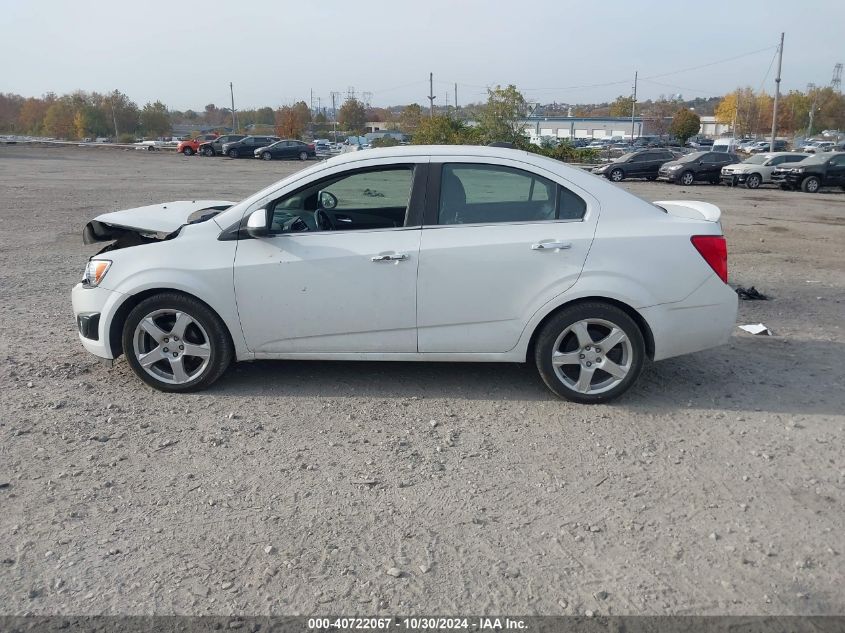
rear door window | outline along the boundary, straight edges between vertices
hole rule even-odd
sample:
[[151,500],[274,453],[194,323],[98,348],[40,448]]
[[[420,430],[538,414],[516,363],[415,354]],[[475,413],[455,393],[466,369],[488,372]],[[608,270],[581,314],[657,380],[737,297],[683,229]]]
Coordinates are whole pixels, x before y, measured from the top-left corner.
[[505,166],[495,165],[453,163],[443,165],[441,178],[438,223],[442,225],[517,222],[534,222],[561,219],[582,219],[587,206],[583,199],[548,179],[533,173]]

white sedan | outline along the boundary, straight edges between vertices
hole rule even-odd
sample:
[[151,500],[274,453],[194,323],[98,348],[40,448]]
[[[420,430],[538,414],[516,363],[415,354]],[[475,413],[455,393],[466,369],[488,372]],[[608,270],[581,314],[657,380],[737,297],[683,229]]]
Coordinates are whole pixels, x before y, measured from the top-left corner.
[[181,392],[206,388],[221,377],[233,360],[276,359],[533,362],[547,385],[557,395],[582,403],[604,402],[622,394],[636,381],[646,359],[660,360],[726,343],[736,320],[737,296],[727,284],[727,254],[717,206],[693,201],[647,203],[602,179],[554,160],[516,150],[474,146],[406,146],[344,154],[295,173],[238,203],[205,200],[174,202],[103,214],[85,225],[85,243],[109,242],[87,265],[83,281],[73,289],[72,297],[81,343],[94,355],[111,360],[124,353],[132,369],[146,383],[162,391]]

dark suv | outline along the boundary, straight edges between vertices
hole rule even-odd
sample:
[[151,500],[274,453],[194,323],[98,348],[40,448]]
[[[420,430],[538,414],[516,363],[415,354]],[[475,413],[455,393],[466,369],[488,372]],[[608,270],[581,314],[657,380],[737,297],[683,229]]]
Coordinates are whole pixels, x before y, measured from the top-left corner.
[[254,157],[254,151],[259,148],[268,146],[281,140],[279,137],[267,136],[247,136],[237,141],[227,143],[222,146],[222,152],[231,158],[237,158],[243,156]]
[[658,179],[665,180],[676,184],[691,185],[697,181],[706,181],[717,185],[720,181],[722,167],[739,162],[738,158],[735,154],[726,152],[697,152],[683,156],[677,160],[668,162],[661,166],[658,172]]
[[775,169],[772,174],[772,182],[780,185],[782,189],[791,190],[800,188],[804,192],[815,193],[823,186],[838,186],[845,190],[845,152],[825,152],[815,154],[797,163]]
[[619,182],[626,178],[645,178],[649,180],[656,180],[660,166],[679,157],[679,154],[675,154],[667,149],[649,149],[625,154],[611,162],[594,169],[593,173],[602,175],[614,182]]
[[211,141],[202,143],[198,146],[197,153],[203,156],[215,156],[223,153],[222,148],[223,144],[238,141],[243,139],[246,135],[231,134],[221,136]]

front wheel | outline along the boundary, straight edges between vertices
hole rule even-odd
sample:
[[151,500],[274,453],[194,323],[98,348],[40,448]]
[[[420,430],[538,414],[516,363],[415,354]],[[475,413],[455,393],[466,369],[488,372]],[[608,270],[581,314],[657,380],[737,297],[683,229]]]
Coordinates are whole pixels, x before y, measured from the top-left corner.
[[689,186],[693,184],[695,180],[695,176],[691,171],[687,171],[680,175],[679,181],[681,185]]
[[214,149],[210,147],[207,147],[203,149],[203,155],[207,157],[213,157],[215,154]]
[[268,161],[272,160],[272,154],[269,152],[264,152],[260,155],[263,160]]
[[645,355],[645,344],[640,329],[628,314],[616,306],[599,302],[586,302],[562,309],[549,320],[538,334],[535,347],[535,363],[544,382],[557,396],[583,404],[595,404],[609,401],[621,395],[631,387],[641,373]]
[[186,147],[183,149],[183,153],[186,157],[190,157],[194,154],[194,150],[190,147]]
[[234,159],[238,158],[238,150],[234,149],[230,149],[228,152],[229,157]]
[[820,179],[814,176],[809,177],[805,178],[801,184],[802,191],[809,193],[814,193],[818,191],[821,184]]
[[624,172],[619,168],[614,168],[610,173],[610,180],[614,182],[621,182],[624,178]]
[[759,187],[761,183],[761,178],[759,174],[752,174],[747,177],[745,185],[749,189],[755,189]]
[[140,302],[129,314],[123,328],[122,343],[129,365],[139,378],[156,389],[167,392],[185,392],[203,389],[215,382],[226,370],[233,358],[233,346],[222,320],[206,305],[194,298],[177,293],[168,292],[155,295]]

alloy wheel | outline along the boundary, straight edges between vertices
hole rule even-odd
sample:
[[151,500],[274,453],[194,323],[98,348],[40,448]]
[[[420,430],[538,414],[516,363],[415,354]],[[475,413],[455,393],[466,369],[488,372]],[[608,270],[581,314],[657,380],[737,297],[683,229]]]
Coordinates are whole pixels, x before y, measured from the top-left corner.
[[623,178],[624,175],[621,169],[614,169],[611,173],[610,175],[613,182],[620,182]]
[[694,184],[694,175],[690,172],[685,172],[681,177],[681,184],[688,186]]
[[583,394],[601,394],[612,389],[624,380],[632,368],[633,354],[631,342],[623,330],[613,323],[604,319],[591,318],[577,321],[565,329],[557,338],[552,348],[552,365],[557,378],[569,388]]
[[262,153],[262,158],[263,160],[268,161],[272,160],[272,154],[269,152],[266,152]]
[[190,382],[198,377],[205,371],[211,356],[211,346],[210,339],[206,331],[198,321],[184,311],[169,309],[158,309],[146,315],[136,326],[132,339],[135,356],[142,369],[156,380],[169,384],[178,385]]
[[309,155],[305,152],[301,152],[299,155],[300,160],[304,161],[307,160],[308,156]]

